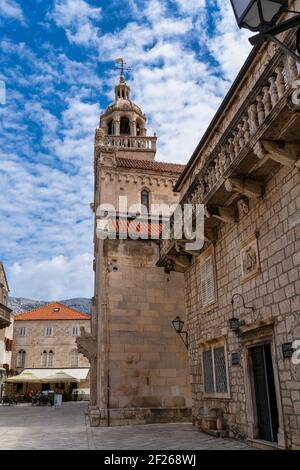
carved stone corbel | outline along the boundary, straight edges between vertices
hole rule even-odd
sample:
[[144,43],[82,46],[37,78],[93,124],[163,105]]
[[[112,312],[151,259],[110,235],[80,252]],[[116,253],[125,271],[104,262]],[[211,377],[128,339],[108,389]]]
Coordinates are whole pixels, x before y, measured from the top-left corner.
[[201,250],[188,250],[186,249],[186,245],[187,243],[191,243],[194,242],[190,240],[186,240],[184,241],[177,241],[175,245],[175,248],[178,253],[181,253],[187,255],[194,256],[198,256],[201,252],[202,248]]
[[188,268],[190,265],[190,260],[187,256],[181,255],[177,256],[169,255],[168,258],[169,259],[174,263],[174,269],[175,271],[184,272],[186,268]]
[[243,179],[237,178],[228,178],[225,182],[225,189],[229,192],[236,192],[246,196],[250,198],[254,198],[256,199],[262,196],[263,192],[263,184],[259,181],[248,178]]
[[225,223],[233,223],[237,221],[237,211],[235,207],[230,207],[218,206],[215,208],[211,210],[213,211],[208,211],[211,217],[213,217]]
[[261,143],[267,153],[267,157],[285,166],[293,166],[299,160],[300,156],[300,143],[293,143],[278,141],[272,141],[262,140]]

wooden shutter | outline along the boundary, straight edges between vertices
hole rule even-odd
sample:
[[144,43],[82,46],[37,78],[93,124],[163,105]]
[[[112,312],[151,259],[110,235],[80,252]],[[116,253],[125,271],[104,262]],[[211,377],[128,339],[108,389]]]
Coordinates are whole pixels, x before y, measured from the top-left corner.
[[202,305],[205,307],[215,303],[215,280],[214,276],[213,257],[214,256],[210,255],[204,259],[201,266],[201,274],[200,272],[201,280],[201,285]]

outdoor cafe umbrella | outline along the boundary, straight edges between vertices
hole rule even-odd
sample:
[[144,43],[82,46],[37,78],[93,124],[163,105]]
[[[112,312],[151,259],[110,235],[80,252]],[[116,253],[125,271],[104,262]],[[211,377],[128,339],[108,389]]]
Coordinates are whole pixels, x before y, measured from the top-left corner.
[[31,372],[29,371],[23,371],[22,373],[16,376],[11,377],[6,380],[7,382],[12,383],[39,383],[42,381]]
[[79,380],[74,377],[61,370],[53,374],[46,377],[42,380],[42,382],[47,383],[60,383],[75,382],[79,382],[77,381]]

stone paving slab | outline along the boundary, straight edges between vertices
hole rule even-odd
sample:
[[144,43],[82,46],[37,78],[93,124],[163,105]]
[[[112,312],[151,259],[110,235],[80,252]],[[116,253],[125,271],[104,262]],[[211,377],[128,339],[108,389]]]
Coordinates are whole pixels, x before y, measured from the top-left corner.
[[102,450],[179,450],[226,449],[230,450],[251,449],[247,444],[229,439],[218,439],[200,432],[190,424],[164,424],[129,426],[105,428],[91,428],[86,423],[85,413],[87,406],[86,402],[65,403],[63,409],[55,409],[51,407],[34,407],[30,405],[0,406],[0,450],[45,450],[49,449],[58,450],[68,449],[81,450],[95,449]]

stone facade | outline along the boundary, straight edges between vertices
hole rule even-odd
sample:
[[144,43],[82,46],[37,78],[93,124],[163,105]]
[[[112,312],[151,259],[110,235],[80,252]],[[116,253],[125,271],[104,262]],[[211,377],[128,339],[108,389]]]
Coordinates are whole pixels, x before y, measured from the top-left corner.
[[[189,342],[189,356],[192,381],[193,419],[201,429],[218,436],[227,435],[250,440],[255,446],[300,449],[300,368],[295,341],[300,340],[300,139],[299,107],[295,99],[295,80],[299,79],[299,66],[270,43],[254,49],[195,152],[185,171],[176,184],[182,203],[205,204],[204,247],[192,255],[184,250],[184,242],[172,239],[162,241],[158,265],[182,271],[179,257],[186,260],[184,272]],[[293,45],[294,38],[290,32],[282,39]],[[300,2],[291,2],[297,11]]]
[[[90,316],[76,311],[59,303],[54,303],[29,312],[25,312],[15,316],[13,345],[12,354],[12,368],[19,373],[26,369],[65,369],[90,368],[89,360],[78,352],[76,341],[81,329],[90,332]],[[78,388],[89,389],[89,379],[85,382],[79,383]]]
[[4,382],[7,374],[6,375],[7,371],[11,369],[11,364],[13,329],[13,323],[14,319],[11,311],[8,307],[8,298],[9,288],[5,272],[3,263],[0,262],[0,399],[5,392],[5,386]]
[[[14,336],[12,360],[12,368],[19,371],[24,368],[40,368],[42,365],[42,357],[43,351],[53,351],[53,363],[52,368],[63,368],[72,367],[71,362],[72,350],[77,349],[76,342],[76,338],[72,334],[72,330],[74,326],[79,328],[84,327],[88,332],[89,328],[89,320],[80,320],[32,321],[21,321],[16,317],[14,332]],[[18,353],[21,349],[26,351],[24,367],[18,367],[17,358]],[[89,362],[82,354],[78,354],[78,367],[89,367]],[[49,337],[45,336],[45,330],[48,325],[53,329],[53,336]],[[21,336],[20,332],[22,328],[26,328],[26,336]]]
[[[130,90],[122,76],[115,92],[115,101],[101,117],[100,128],[96,130],[95,143],[95,198],[91,208],[95,211],[95,292],[93,312],[92,335],[83,335],[79,342],[79,348],[90,358],[92,367],[92,391],[90,411],[91,425],[102,426],[187,420],[190,415],[190,389],[186,349],[174,332],[171,321],[178,312],[184,312],[184,284],[180,274],[174,273],[169,275],[155,267],[159,254],[158,240],[142,239],[110,239],[100,240],[96,232],[99,204],[111,204],[116,208],[118,220],[118,236],[123,225],[129,223],[128,215],[119,205],[119,196],[127,196],[128,205],[137,204],[137,211],[142,213],[142,193],[146,191],[147,205],[177,202],[177,197],[172,190],[178,176],[184,167],[180,165],[155,162],[156,137],[147,137],[146,117],[137,105],[130,100]],[[143,222],[146,232],[151,225],[147,217]],[[152,227],[160,231],[160,223],[158,218]]]

